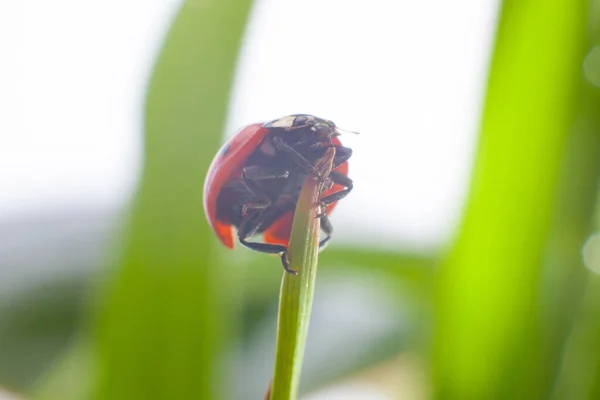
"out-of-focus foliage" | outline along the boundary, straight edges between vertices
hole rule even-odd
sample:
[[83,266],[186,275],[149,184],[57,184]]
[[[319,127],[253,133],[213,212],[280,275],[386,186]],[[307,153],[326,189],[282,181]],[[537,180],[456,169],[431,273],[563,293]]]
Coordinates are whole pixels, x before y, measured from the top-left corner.
[[222,135],[232,78],[242,34],[251,1],[220,0],[203,2],[185,1],[169,33],[153,73],[148,90],[145,120],[144,171],[126,239],[123,260],[109,289],[98,327],[99,373],[95,397],[101,399],[156,399],[223,398],[227,383],[221,374],[224,360],[221,356],[226,344],[234,336],[236,321],[233,317],[237,304],[233,279],[229,279],[228,266],[220,262],[211,245],[212,239],[202,208],[202,190],[204,177]]
[[[579,253],[584,239],[589,232],[598,175],[598,110],[589,113],[590,97],[582,97],[582,63],[589,46],[586,35],[589,3],[565,1],[548,2],[535,0],[517,1],[507,0],[503,4],[490,75],[482,128],[470,195],[462,227],[455,246],[441,268],[438,281],[434,359],[437,399],[538,399],[550,397],[563,345],[571,326],[570,318],[578,303],[576,296],[584,287],[583,274]],[[563,166],[563,185],[558,185],[561,167],[565,159],[571,163]]]
[[37,378],[52,366],[55,358],[61,350],[67,347],[73,328],[81,322],[82,299],[85,292],[84,285],[74,280],[68,280],[59,285],[46,283],[36,285],[31,289],[18,294],[0,296],[0,376],[3,384],[8,387],[21,389],[34,385]]

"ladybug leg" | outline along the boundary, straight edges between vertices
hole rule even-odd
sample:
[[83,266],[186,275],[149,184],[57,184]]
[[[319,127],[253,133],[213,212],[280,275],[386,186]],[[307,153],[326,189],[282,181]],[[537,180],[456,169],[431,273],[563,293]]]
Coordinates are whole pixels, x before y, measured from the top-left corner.
[[[339,184],[347,188],[327,196],[321,199],[321,207],[326,206],[335,202],[347,196],[353,188],[353,181],[347,176],[335,171],[332,171],[329,176],[334,183]],[[322,209],[320,214],[324,212]]]
[[347,187],[344,189],[339,191],[325,197],[321,199],[319,206],[319,210],[315,218],[322,218],[326,216],[327,212],[327,206],[347,196],[353,188],[353,181],[347,176],[333,170],[328,177],[333,183],[341,185]]
[[346,147],[340,146],[335,146],[336,151],[334,159],[333,166],[334,169],[349,159],[352,155],[352,149]]
[[328,217],[325,214],[321,219],[320,223],[321,229],[326,235],[326,237],[320,241],[319,246],[319,251],[323,250],[330,240],[332,234],[333,228]]
[[[298,275],[298,271],[291,268],[290,266],[286,247],[282,245],[246,241],[246,239],[254,234],[260,224],[260,219],[256,223],[247,221],[251,221],[251,218],[250,218],[241,224],[238,230],[238,238],[241,244],[250,249],[256,251],[271,254],[280,254],[282,265],[285,271],[294,275]],[[327,236],[319,242],[319,251],[323,250],[331,239],[333,228],[327,216],[323,216],[320,222],[321,229]]]
[[[332,169],[334,169],[338,167],[349,159],[352,155],[352,149],[346,147],[340,146],[335,145],[335,146],[330,145],[324,142],[318,142],[310,147],[317,148],[329,148],[333,147],[335,150],[335,154]],[[346,186],[344,183],[334,182],[331,176],[329,175],[323,179],[322,174],[317,176],[324,181],[325,185],[325,190],[330,189],[334,183],[338,183],[342,184]],[[333,170],[331,173],[335,173]]]
[[243,238],[239,238],[241,244],[250,249],[256,251],[271,254],[278,254],[284,253],[288,250],[285,246],[281,245],[272,244],[256,242],[250,242]]
[[289,264],[288,253],[287,255],[287,250],[281,254],[281,259],[283,267],[285,271],[294,275],[298,275],[298,271],[291,268]]
[[259,180],[273,179],[280,178],[289,178],[290,171],[286,169],[279,169],[266,167],[262,166],[255,165],[245,167],[243,171],[246,179]]
[[292,146],[288,144],[281,138],[276,136],[272,140],[277,149],[287,152],[294,160],[299,166],[308,170],[321,180],[323,179],[322,174],[301,154]]
[[280,254],[283,267],[287,272],[296,275],[298,272],[290,268],[287,253],[287,247],[282,245],[246,241],[249,237],[253,236],[260,227],[263,221],[263,214],[262,210],[257,210],[248,217],[243,219],[237,230],[238,240],[244,246],[252,250],[270,254]]
[[259,229],[263,221],[263,217],[264,213],[262,210],[256,210],[249,215],[243,217],[240,223],[237,227],[237,235],[240,242],[244,244],[246,239],[254,235]]
[[320,219],[324,218],[327,214],[327,204],[326,204],[322,202],[319,205],[319,209],[315,217],[315,219]]
[[257,197],[258,201],[244,204],[242,210],[242,216],[244,217],[248,215],[249,210],[265,209],[270,206],[272,201],[258,181],[265,180],[283,178],[287,178],[289,175],[289,171],[284,169],[280,170],[259,166],[247,166],[242,173],[242,179],[245,185],[250,192]]
[[332,145],[326,142],[318,142],[310,146],[313,149],[326,149],[331,147],[335,147],[335,155],[333,163],[333,169],[334,169],[349,159],[352,155],[352,149],[345,147],[336,145]]
[[255,242],[249,242],[244,239],[239,238],[241,244],[250,249],[256,251],[271,254],[280,254],[282,265],[285,271],[294,275],[298,275],[298,271],[291,268],[289,264],[289,261],[287,253],[287,249],[285,246],[265,243]]

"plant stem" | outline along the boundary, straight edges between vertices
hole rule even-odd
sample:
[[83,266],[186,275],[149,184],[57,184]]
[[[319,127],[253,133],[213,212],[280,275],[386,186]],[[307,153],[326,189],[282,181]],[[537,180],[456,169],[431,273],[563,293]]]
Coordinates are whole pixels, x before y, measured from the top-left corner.
[[[314,290],[318,255],[320,222],[316,217],[316,211],[323,183],[313,177],[309,176],[303,185],[295,212],[294,217],[288,252],[290,267],[298,271],[297,276],[284,271],[280,295],[274,375],[270,400],[295,400],[297,396],[305,344],[307,335]],[[315,167],[326,177],[331,170],[335,151],[332,147]]]

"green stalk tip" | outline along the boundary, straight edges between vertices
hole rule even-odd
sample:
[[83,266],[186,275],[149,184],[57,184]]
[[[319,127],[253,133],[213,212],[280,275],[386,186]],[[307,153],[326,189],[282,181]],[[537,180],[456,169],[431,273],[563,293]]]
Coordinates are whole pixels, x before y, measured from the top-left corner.
[[[297,396],[305,344],[307,335],[316,277],[319,243],[320,220],[316,218],[319,205],[319,198],[324,184],[323,180],[309,175],[303,185],[295,211],[288,251],[288,256],[290,267],[298,272],[297,276],[284,271],[280,294],[277,334],[277,339],[274,374],[271,390],[270,400],[295,400]],[[327,177],[331,171],[335,154],[335,148],[330,148],[315,166],[321,177]]]

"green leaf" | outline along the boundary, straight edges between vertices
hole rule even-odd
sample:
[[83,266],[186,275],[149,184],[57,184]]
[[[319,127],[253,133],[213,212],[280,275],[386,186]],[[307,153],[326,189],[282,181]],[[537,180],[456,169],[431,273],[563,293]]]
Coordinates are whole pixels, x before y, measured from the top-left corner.
[[145,145],[143,175],[127,234],[122,261],[106,293],[107,297],[97,329],[99,367],[100,375],[95,397],[102,399],[205,399],[225,398],[221,363],[223,350],[235,332],[236,284],[228,267],[212,249],[213,237],[202,212],[202,192],[204,176],[221,139],[236,60],[244,27],[251,2],[247,0],[186,1],[182,7],[167,38],[154,70],[148,91],[145,115]]
[[452,251],[444,262],[437,281],[437,316],[433,362],[437,399],[541,399],[549,384],[542,377],[540,347],[540,282],[543,259],[555,207],[558,177],[563,154],[576,115],[585,43],[586,3],[577,1],[504,0],[491,70],[480,139],[468,203],[461,231]]

